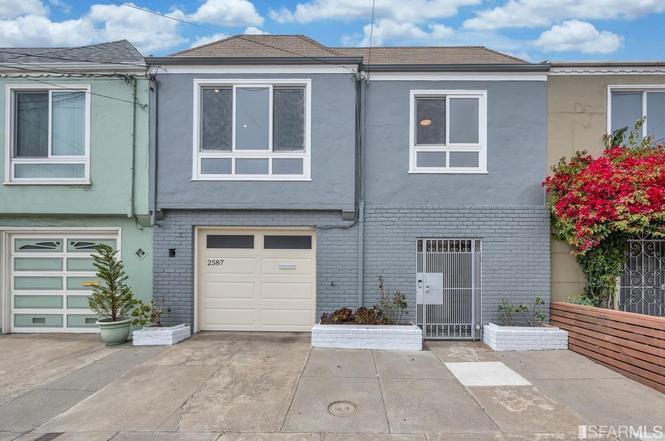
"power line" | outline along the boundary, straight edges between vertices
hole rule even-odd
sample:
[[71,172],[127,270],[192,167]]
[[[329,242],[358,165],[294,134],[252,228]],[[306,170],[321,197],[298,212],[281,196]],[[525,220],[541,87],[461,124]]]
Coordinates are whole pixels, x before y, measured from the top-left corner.
[[[202,25],[197,23],[174,17],[155,11],[117,0],[108,0],[119,5],[124,6],[148,13],[187,24],[214,31],[218,31],[221,29],[215,29],[211,27]],[[243,35],[236,35],[234,37],[248,42],[266,47],[285,52],[299,57],[312,59],[321,63],[333,65],[337,65],[326,60],[312,56],[304,55],[297,52],[282,48],[262,42],[257,41],[247,38]],[[344,66],[342,66],[354,74],[356,73],[353,69]]]
[[370,29],[369,46],[368,51],[367,72],[368,78],[369,80],[370,70],[371,59],[372,45],[373,34],[374,28],[374,24],[375,4],[376,0],[372,0],[371,19]]
[[[98,64],[119,65],[124,65],[141,67],[145,68],[145,64],[134,63],[128,62],[108,62],[92,60],[80,58],[72,58],[55,56],[50,53],[48,54],[34,54],[4,49],[0,49],[0,53],[4,53],[12,55],[18,55],[14,58],[19,58],[23,56],[29,57],[44,58],[68,61],[74,61]],[[30,63],[18,63],[27,65]],[[7,60],[4,62],[11,62],[11,60]],[[71,47],[66,49],[72,49]]]
[[[138,101],[132,101],[107,95],[85,90],[84,92],[88,94],[105,98],[118,101],[125,102],[134,105],[139,105],[140,107],[145,109],[148,106]],[[47,81],[36,79],[37,78],[26,77],[26,80],[32,81],[52,86],[62,90],[81,91],[81,89],[72,88],[58,84]],[[60,74],[61,72],[46,71],[42,70],[37,70],[33,68],[22,68],[17,66],[0,64],[0,67],[10,68],[30,72],[38,72],[52,74]]]

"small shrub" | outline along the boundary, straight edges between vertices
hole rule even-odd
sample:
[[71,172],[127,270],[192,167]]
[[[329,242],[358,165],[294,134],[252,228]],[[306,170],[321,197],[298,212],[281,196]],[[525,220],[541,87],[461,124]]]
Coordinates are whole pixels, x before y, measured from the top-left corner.
[[130,314],[137,302],[131,290],[125,283],[128,277],[125,272],[123,262],[115,257],[118,251],[105,244],[101,244],[96,247],[93,256],[93,264],[96,269],[96,275],[100,282],[86,282],[83,286],[90,286],[93,291],[89,298],[89,308],[102,319],[109,319],[115,322],[123,320]]
[[385,325],[386,324],[393,324],[400,323],[407,312],[408,305],[406,299],[406,297],[402,291],[396,290],[391,294],[387,295],[385,292],[383,277],[379,276],[378,287],[381,294],[381,298],[375,308],[378,307],[382,312]]
[[542,307],[545,303],[541,296],[536,296],[532,306],[524,304],[513,305],[507,298],[502,298],[499,303],[498,308],[500,314],[499,319],[502,326],[513,326],[513,322],[515,315],[520,314],[521,320],[524,323],[528,326],[541,326],[546,317],[545,314],[541,311]]
[[350,308],[340,308],[330,313],[324,313],[321,317],[321,323],[326,324],[339,324],[346,323],[350,322],[353,312]]
[[164,313],[170,313],[170,308],[164,309],[165,301],[163,297],[159,305],[160,306],[155,305],[154,300],[152,300],[148,303],[138,300],[136,305],[131,313],[132,323],[135,326],[148,326],[161,327],[161,318]]
[[369,308],[363,307],[358,308],[353,314],[352,318],[355,323],[360,324],[367,324],[376,325],[385,323],[383,313],[380,309],[375,306]]

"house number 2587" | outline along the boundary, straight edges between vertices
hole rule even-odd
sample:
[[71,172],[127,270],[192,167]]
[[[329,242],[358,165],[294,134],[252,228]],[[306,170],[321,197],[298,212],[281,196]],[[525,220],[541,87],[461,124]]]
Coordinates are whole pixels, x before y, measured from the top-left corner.
[[224,261],[224,259],[207,259],[207,266],[219,266],[223,265]]

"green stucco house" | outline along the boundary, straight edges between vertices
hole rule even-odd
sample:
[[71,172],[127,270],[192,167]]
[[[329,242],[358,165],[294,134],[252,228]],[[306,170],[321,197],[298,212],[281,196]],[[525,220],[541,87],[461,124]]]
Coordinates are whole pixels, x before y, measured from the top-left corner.
[[2,141],[0,196],[0,328],[4,332],[88,332],[96,330],[96,316],[87,309],[87,295],[91,292],[82,283],[95,279],[90,257],[97,243],[104,242],[116,247],[125,263],[130,285],[139,299],[148,300],[152,297],[152,233],[148,207],[149,83],[142,55],[127,40],[75,48],[0,48],[0,137]]

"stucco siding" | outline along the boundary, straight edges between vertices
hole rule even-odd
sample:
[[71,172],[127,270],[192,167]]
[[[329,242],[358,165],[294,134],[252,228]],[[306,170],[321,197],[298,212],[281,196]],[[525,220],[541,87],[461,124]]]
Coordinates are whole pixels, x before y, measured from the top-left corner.
[[[91,108],[90,121],[90,185],[0,185],[0,199],[3,213],[20,214],[89,214],[100,215],[127,214],[131,211],[132,121],[132,87],[121,78],[102,79],[85,77],[77,78],[59,78],[41,78],[40,81],[56,84],[90,85],[91,90],[90,101]],[[148,144],[149,126],[148,91],[149,85],[147,80],[138,80],[136,115],[136,144],[134,168],[134,209],[136,214],[148,215]],[[6,131],[6,84],[35,86],[35,82],[25,78],[1,78],[0,83],[0,138],[2,142],[2,153],[0,157],[0,173],[5,174],[6,147],[4,142]],[[43,84],[47,89],[50,84]]]
[[[371,81],[367,87],[366,126],[366,200],[368,205],[397,206],[440,206],[455,207],[464,206],[543,205],[542,181],[546,173],[546,103],[547,83],[541,81]],[[487,90],[487,160],[488,174],[409,174],[409,126],[410,91],[423,89],[446,90]]]
[[[355,168],[356,82],[351,72],[347,74],[314,74],[212,75],[166,74],[158,75],[158,124],[156,141],[158,150],[157,167],[157,209],[330,209],[353,210],[355,193]],[[203,78],[253,79],[311,79],[311,181],[286,182],[254,181],[192,181],[193,141],[193,108],[194,80]]]
[[[646,85],[665,84],[665,75],[549,75],[548,80],[548,122],[547,151],[548,163],[550,167],[563,157],[570,158],[577,151],[584,150],[597,157],[603,150],[602,136],[607,133],[607,97],[608,85],[621,85],[642,84]],[[551,264],[552,268],[551,287],[553,301],[561,301],[581,294],[585,283],[585,279],[569,247],[563,243],[552,241]]]

